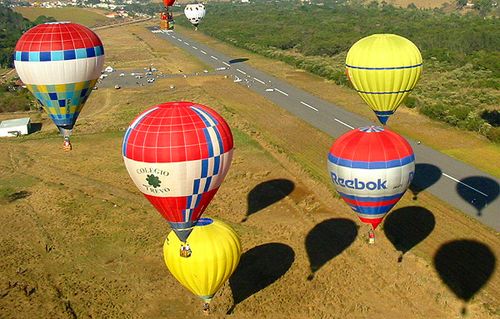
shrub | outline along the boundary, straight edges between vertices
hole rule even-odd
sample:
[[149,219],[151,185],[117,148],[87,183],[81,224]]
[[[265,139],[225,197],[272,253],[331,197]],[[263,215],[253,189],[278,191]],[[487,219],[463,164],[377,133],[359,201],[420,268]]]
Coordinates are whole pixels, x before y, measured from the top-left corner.
[[496,143],[500,143],[500,127],[492,127],[491,129],[487,131],[486,136],[487,138]]

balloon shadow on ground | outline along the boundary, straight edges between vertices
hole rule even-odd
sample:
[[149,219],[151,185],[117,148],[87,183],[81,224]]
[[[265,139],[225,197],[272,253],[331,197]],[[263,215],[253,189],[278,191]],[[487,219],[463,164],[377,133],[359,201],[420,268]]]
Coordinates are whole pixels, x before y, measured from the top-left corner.
[[340,254],[353,243],[358,233],[358,227],[352,220],[340,218],[332,218],[324,221],[316,225],[308,234],[305,240],[306,249],[309,259],[311,272],[307,279],[310,281],[314,279],[315,273],[327,262]]
[[490,178],[482,176],[472,176],[463,179],[457,184],[456,189],[459,195],[465,200],[473,206],[477,211],[477,215],[480,216],[482,215],[482,211],[488,204],[492,202],[498,197],[500,190],[499,184],[494,180]]
[[245,216],[241,222],[244,222],[248,220],[249,216],[277,202],[282,199],[288,195],[294,190],[295,186],[293,182],[289,180],[285,179],[274,179],[259,184],[252,189],[249,193],[247,197],[248,210]]
[[442,172],[440,168],[434,165],[427,163],[419,163],[415,165],[415,173],[412,182],[409,187],[413,195],[413,200],[417,199],[419,193],[424,190],[436,183],[440,179]]
[[295,259],[295,254],[292,248],[285,244],[279,243],[269,243],[257,246],[249,250],[242,255],[237,269],[231,277],[229,281],[233,296],[233,304],[226,314],[231,314],[236,306],[238,304],[247,298],[270,285],[276,281],[288,271]]
[[232,59],[228,61],[230,65],[231,64],[241,63],[250,60],[247,58],[234,58],[236,59]]
[[431,234],[435,227],[435,218],[431,211],[419,206],[410,206],[397,209],[390,213],[386,218],[383,225],[384,232],[386,236],[391,242],[397,250],[401,253],[398,259],[398,262],[402,262],[404,254],[422,241]]
[[29,134],[35,133],[36,132],[41,131],[42,127],[42,123],[31,123],[29,129]]
[[[466,303],[487,283],[495,269],[496,259],[490,248],[484,244],[474,240],[464,240],[466,239],[447,242],[441,246],[434,256],[434,265],[444,283],[453,291],[455,295]],[[468,312],[465,304],[461,313],[465,315]]]

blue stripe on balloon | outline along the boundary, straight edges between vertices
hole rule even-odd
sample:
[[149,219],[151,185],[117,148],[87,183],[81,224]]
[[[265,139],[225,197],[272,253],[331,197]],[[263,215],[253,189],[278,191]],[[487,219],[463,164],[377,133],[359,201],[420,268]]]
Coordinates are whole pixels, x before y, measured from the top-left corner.
[[342,192],[338,192],[342,197],[351,200],[355,200],[361,202],[379,202],[397,199],[402,197],[404,193],[404,192],[393,195],[388,196],[368,197],[368,196],[350,195]]
[[409,92],[413,91],[411,90],[413,89],[408,89],[406,90],[397,91],[383,92],[372,92],[366,91],[356,90],[358,93],[367,94],[381,95],[384,94],[399,94]]
[[204,178],[208,176],[208,159],[203,159],[202,162],[202,166],[201,177]]
[[196,179],[194,180],[193,189],[193,194],[197,194],[199,193],[200,179]]
[[196,106],[191,106],[191,110],[192,108],[198,115],[202,120],[207,127],[211,127],[212,126],[210,122],[208,120],[205,112],[203,112],[198,108],[194,107]]
[[207,145],[209,156],[209,157],[213,157],[214,156],[214,152],[213,145],[210,134],[209,133],[208,128],[203,128],[203,133],[204,131],[205,138]]
[[219,172],[221,160],[220,161],[220,156],[215,156],[214,159],[214,164],[213,175],[217,175]]
[[387,213],[395,204],[393,204],[382,206],[372,206],[374,207],[366,206],[360,206],[349,204],[353,210],[354,210],[358,213],[366,215],[379,215]]
[[394,111],[373,111],[378,115],[390,115],[394,114]]
[[13,58],[17,61],[47,62],[52,61],[59,61],[79,59],[95,57],[104,55],[104,50],[102,46],[95,46],[97,47],[84,48],[68,50],[48,51],[16,51]]
[[370,67],[354,66],[346,64],[346,67],[354,69],[369,70],[395,70],[408,69],[420,67],[424,64],[423,63],[419,63],[419,64],[407,66],[387,67]]
[[208,176],[210,177],[207,177],[204,189],[203,193],[204,192],[208,192],[212,179],[212,176]]
[[216,125],[218,124],[218,121],[212,115],[205,111],[197,107],[193,106],[191,108],[201,116],[199,117],[202,117],[204,121],[207,126],[214,126],[205,119],[208,118]]
[[415,158],[413,154],[400,159],[391,160],[387,161],[356,161],[345,159],[340,158],[333,155],[334,154],[328,153],[328,161],[336,165],[352,168],[371,169],[383,169],[397,167],[405,165],[414,162]]
[[127,149],[128,139],[133,128],[129,127],[126,132],[124,138],[122,146],[122,155],[125,156],[126,154]]
[[201,201],[203,194],[199,194],[196,198],[195,206],[193,207],[198,207]]
[[219,155],[224,153],[224,147],[220,133],[217,126],[214,126],[213,129],[216,135],[217,140],[219,148],[219,154],[215,154],[215,155]]

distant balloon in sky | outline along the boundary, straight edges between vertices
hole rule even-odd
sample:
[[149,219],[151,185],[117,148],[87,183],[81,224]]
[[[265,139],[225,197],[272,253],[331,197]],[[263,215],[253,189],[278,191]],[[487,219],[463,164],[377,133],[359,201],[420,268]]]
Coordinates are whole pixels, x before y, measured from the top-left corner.
[[24,33],[18,41],[15,48],[14,61],[16,70],[20,78],[45,110],[65,139],[65,149],[71,149],[69,139],[76,121],[100,74],[104,61],[104,50],[102,42],[96,34],[85,26],[69,22],[52,22],[36,26]]
[[233,139],[231,131],[227,123],[219,114],[209,107],[190,102],[169,102],[144,110],[131,124],[124,135],[122,150],[125,165],[131,178],[139,189],[169,223],[181,241],[186,242],[194,226],[218,190],[227,173],[231,163],[233,151]]
[[193,230],[189,240],[190,248],[192,252],[190,258],[182,258],[178,252],[178,248],[181,243],[177,237],[171,232],[164,243],[164,259],[167,267],[175,278],[185,287],[204,301],[204,309],[208,311],[209,304],[214,295],[229,278],[235,270],[239,262],[241,254],[241,246],[239,238],[232,228],[223,222],[214,219],[206,218],[200,218]]
[[399,201],[411,183],[415,169],[415,159],[413,150],[407,141],[399,135],[381,127],[371,126],[352,130],[338,138],[333,144],[328,155],[328,168],[333,184],[342,198],[356,213],[361,221],[371,225],[374,230],[382,221],[387,212]]
[[375,113],[382,124],[386,124],[389,116],[393,114],[408,94],[412,91],[419,79],[422,71],[422,57],[418,48],[409,39],[393,34],[374,34],[358,41],[349,49],[346,59],[346,72],[352,84],[359,94]]
[[196,4],[187,4],[184,10],[184,13],[187,19],[188,19],[196,28],[205,15],[206,11],[204,5],[200,3]]

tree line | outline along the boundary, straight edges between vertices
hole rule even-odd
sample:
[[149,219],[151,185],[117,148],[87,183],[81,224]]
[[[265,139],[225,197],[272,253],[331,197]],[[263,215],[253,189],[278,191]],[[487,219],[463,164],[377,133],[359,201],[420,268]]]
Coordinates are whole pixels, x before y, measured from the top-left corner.
[[9,67],[13,67],[13,55],[15,46],[18,40],[25,31],[38,24],[56,20],[52,17],[40,16],[34,21],[32,22],[25,18],[20,14],[7,7],[0,4],[0,67],[6,68]]

